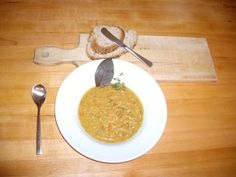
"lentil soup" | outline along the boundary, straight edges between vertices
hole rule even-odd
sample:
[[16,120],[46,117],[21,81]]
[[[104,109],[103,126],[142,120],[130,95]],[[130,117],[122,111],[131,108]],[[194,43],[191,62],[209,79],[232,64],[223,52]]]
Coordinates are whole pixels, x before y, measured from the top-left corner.
[[79,118],[82,126],[89,135],[98,140],[108,143],[118,143],[126,140],[130,138],[138,131],[141,126],[143,119],[143,106],[137,95],[132,91],[128,87],[124,86],[120,89],[117,89],[111,86],[104,87],[94,87],[89,89],[83,96],[80,103],[78,113],[79,111]]

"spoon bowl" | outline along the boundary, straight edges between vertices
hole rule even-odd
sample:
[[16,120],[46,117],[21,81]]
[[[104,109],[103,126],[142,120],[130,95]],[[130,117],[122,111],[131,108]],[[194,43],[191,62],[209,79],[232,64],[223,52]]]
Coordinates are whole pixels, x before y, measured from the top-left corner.
[[46,88],[41,84],[37,84],[32,87],[32,98],[37,106],[37,122],[36,139],[36,155],[38,155],[42,154],[41,143],[41,126],[40,113],[40,109],[46,98]]
[[34,101],[37,106],[41,106],[44,102],[46,97],[46,88],[41,84],[37,84],[33,86],[32,89],[32,97]]

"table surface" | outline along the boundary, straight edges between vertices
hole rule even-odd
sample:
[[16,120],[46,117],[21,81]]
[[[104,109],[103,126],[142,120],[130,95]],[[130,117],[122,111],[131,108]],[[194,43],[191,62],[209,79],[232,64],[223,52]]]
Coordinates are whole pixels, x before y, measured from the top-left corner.
[[[235,176],[236,172],[236,27],[236,2],[228,0],[217,1],[211,0],[168,0],[128,1],[124,0],[116,1],[95,1],[71,0],[65,1],[59,0],[37,1],[5,0],[0,2],[0,137],[0,176],[5,177],[9,176],[34,177],[45,176],[72,177],[76,176],[85,177],[91,176],[102,177],[163,176],[167,177],[184,176]],[[73,48],[77,46],[79,33],[88,33],[95,24],[108,24],[117,25],[136,30],[139,34],[148,35],[203,37],[207,38],[218,78],[218,82],[161,82],[160,85],[166,97],[168,108],[168,122],[163,135],[158,143],[146,154],[133,161],[117,164],[109,164],[97,162],[89,159],[78,153],[69,146],[62,137],[55,122],[54,111],[54,102],[59,87],[63,80],[76,67],[70,64],[64,64],[47,67],[33,64],[34,49],[39,46],[52,45],[64,48]],[[36,107],[31,98],[31,87],[36,83],[43,83],[47,87],[48,95],[42,110],[42,133],[43,155],[35,156]]]

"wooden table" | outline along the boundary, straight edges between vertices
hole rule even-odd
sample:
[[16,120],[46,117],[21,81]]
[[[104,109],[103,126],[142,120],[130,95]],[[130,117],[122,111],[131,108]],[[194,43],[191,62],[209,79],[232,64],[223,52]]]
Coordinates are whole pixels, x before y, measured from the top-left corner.
[[[156,0],[144,1],[86,1],[63,0],[37,1],[5,0],[0,2],[0,137],[0,176],[42,177],[73,177],[78,176],[86,177],[90,176],[97,177],[133,177],[154,176],[169,177],[180,176],[215,176],[234,177],[236,173],[236,8],[236,1],[224,0],[220,1],[206,0],[174,0],[160,1]],[[180,36],[203,37],[207,38],[210,49],[216,69],[218,82],[165,82],[159,83],[167,99],[168,109],[168,122],[162,138],[149,152],[137,159],[126,163],[114,164],[100,163],[89,159],[76,152],[67,144],[60,134],[55,121],[54,112],[54,104],[57,91],[64,78],[76,67],[74,65],[66,64],[48,67],[37,65],[33,63],[34,48],[50,44],[65,48],[72,48],[77,46],[78,34],[84,32],[88,33],[95,24],[111,24],[133,29],[144,35],[157,35]],[[48,95],[45,103],[42,108],[42,131],[43,155],[35,156],[36,107],[31,98],[31,88],[34,83],[44,83],[48,90]]]

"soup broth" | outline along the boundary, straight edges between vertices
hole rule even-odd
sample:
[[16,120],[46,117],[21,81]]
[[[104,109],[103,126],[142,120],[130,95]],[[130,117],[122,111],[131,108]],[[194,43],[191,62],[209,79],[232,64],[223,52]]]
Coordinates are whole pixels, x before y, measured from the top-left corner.
[[109,143],[116,143],[124,141],[130,138],[137,132],[141,125],[143,120],[143,107],[141,102],[135,93],[127,87],[123,86],[122,89],[117,89],[111,86],[107,86],[105,87],[94,87],[88,90],[84,95],[81,100],[79,107],[79,117],[81,124],[87,133],[95,139]]

